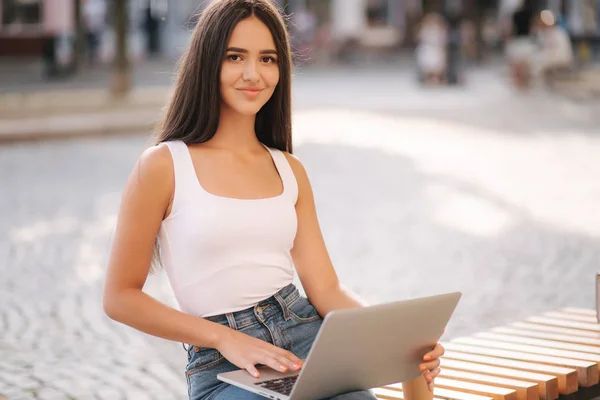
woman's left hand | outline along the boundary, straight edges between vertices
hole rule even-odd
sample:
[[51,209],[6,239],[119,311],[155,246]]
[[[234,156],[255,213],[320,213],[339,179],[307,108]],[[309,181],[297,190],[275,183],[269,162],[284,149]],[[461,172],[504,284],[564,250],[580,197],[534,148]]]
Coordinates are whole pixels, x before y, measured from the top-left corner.
[[434,380],[436,376],[440,373],[440,362],[439,358],[443,355],[445,350],[443,346],[439,343],[437,343],[434,349],[430,352],[424,355],[423,360],[425,361],[420,365],[420,369],[426,380],[429,388],[430,392],[433,392],[434,384]]

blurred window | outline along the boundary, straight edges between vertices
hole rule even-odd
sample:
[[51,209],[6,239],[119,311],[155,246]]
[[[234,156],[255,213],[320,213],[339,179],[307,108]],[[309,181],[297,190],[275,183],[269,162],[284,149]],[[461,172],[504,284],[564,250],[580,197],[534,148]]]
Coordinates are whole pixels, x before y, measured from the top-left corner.
[[8,27],[12,25],[37,25],[41,24],[42,12],[42,0],[4,0],[1,2],[2,6],[2,24],[4,27]]

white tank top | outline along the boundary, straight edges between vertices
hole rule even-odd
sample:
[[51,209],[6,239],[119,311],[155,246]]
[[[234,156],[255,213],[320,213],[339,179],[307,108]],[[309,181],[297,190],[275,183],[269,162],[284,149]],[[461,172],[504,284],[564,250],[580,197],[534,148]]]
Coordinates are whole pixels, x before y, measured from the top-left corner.
[[239,199],[217,196],[204,190],[197,177],[187,145],[180,141],[164,142],[170,150],[174,167],[175,189],[171,213],[162,222],[159,233],[160,255],[172,288],[181,311],[194,316],[205,317],[246,309],[267,298],[292,282],[294,274],[293,264],[290,253],[297,230],[297,217],[295,208],[298,192],[295,176],[284,154],[277,149],[268,149],[283,183],[283,192],[275,197],[260,199]]

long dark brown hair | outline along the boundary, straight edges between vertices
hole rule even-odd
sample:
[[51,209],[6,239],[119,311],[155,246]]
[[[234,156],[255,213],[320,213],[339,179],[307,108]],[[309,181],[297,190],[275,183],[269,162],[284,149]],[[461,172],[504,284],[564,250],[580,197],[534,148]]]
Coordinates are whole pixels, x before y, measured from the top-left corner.
[[[291,120],[291,97],[292,61],[289,37],[283,17],[283,13],[269,0],[213,0],[202,12],[193,32],[190,45],[180,61],[175,88],[164,118],[157,126],[154,144],[172,140],[180,140],[188,145],[203,143],[213,138],[219,125],[221,104],[220,79],[221,67],[232,31],[241,20],[254,16],[261,20],[270,30],[276,47],[280,78],[272,96],[257,114],[255,125],[256,136],[260,142],[269,147],[292,153]],[[159,240],[156,240],[151,265],[151,274],[161,267]]]
[[203,143],[211,139],[215,134],[219,124],[221,103],[220,80],[221,67],[232,31],[240,21],[254,15],[267,26],[271,33],[277,50],[280,79],[272,96],[257,114],[255,125],[256,135],[260,142],[267,146],[292,153],[291,124],[291,78],[292,61],[289,38],[282,13],[270,0],[213,0],[202,12],[194,30],[189,48],[180,61],[174,92],[166,111],[165,118],[157,127],[155,144],[171,140],[180,140],[189,145]]

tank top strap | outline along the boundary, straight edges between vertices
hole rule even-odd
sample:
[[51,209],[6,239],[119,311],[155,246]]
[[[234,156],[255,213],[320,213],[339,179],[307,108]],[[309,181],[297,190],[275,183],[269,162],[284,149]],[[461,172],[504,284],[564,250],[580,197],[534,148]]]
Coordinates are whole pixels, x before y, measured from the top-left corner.
[[268,148],[271,154],[273,159],[281,178],[282,182],[284,186],[285,195],[289,197],[295,204],[297,200],[298,196],[298,186],[297,181],[295,175],[287,158],[283,152],[277,149]]
[[176,140],[164,142],[164,143],[170,150],[173,162],[175,185],[174,204],[177,198],[187,197],[197,183],[197,178],[189,150],[186,144],[183,141]]

